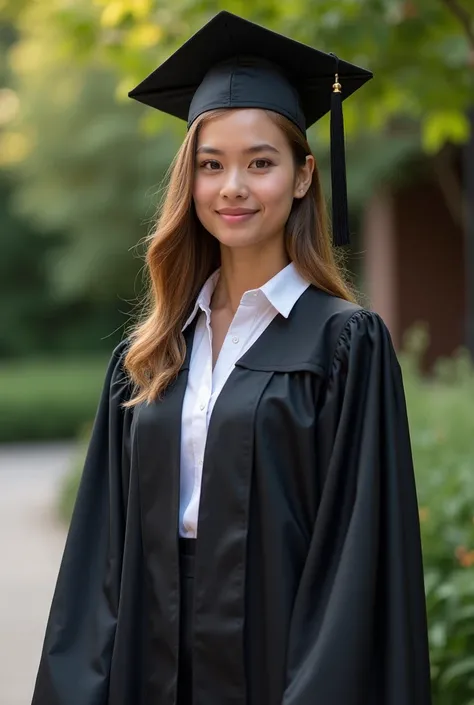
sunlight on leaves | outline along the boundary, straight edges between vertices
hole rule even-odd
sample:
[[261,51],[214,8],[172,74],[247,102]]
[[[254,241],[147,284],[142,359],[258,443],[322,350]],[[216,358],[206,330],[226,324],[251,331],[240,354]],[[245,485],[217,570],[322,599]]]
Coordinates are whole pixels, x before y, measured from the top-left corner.
[[15,119],[19,112],[20,104],[18,94],[10,88],[0,89],[0,126],[5,125]]
[[9,167],[17,164],[21,162],[27,157],[31,150],[32,145],[26,134],[21,132],[7,132],[0,135],[0,167]]
[[469,139],[470,127],[467,116],[461,112],[451,110],[442,110],[429,113],[422,122],[422,143],[424,148],[427,153],[433,154],[439,151],[445,142],[462,143]]
[[13,47],[9,55],[9,63],[14,72],[25,75],[32,71],[32,67],[40,66],[44,68],[48,65],[46,53],[40,42],[32,40],[26,40]]
[[115,96],[119,102],[124,102],[129,100],[128,96],[128,92],[135,86],[135,82],[133,78],[129,77],[126,77],[121,80],[117,84],[115,92]]
[[108,2],[103,11],[101,17],[101,25],[106,28],[117,27],[128,12],[127,3],[123,2],[120,0],[116,0],[113,2]]
[[163,36],[163,32],[160,26],[153,24],[142,24],[133,27],[133,28],[129,33],[127,42],[130,47],[135,48],[146,48],[154,46],[159,43]]
[[104,7],[101,18],[101,24],[105,27],[114,27],[120,24],[123,19],[129,14],[136,20],[142,21],[148,19],[152,10],[153,3],[152,0],[94,0],[95,4]]

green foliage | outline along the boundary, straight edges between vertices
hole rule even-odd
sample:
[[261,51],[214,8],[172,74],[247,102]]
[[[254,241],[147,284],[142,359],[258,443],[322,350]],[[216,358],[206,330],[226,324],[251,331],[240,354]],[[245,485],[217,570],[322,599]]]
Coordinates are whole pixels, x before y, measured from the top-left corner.
[[[41,266],[41,260],[45,245],[26,224],[21,222],[11,214],[8,202],[12,187],[5,178],[0,178],[0,319],[2,323],[0,330],[0,356],[15,355],[26,349],[33,347],[42,336],[45,313],[51,303],[48,296],[48,289],[45,276]],[[50,316],[54,313],[49,309]]]
[[473,410],[474,388],[474,367],[468,354],[461,350],[452,360],[440,360],[429,383],[418,374],[419,361],[428,342],[427,328],[419,327],[407,335],[402,359],[413,450],[416,471],[424,554],[425,579],[430,640],[434,705],[468,705],[474,701],[474,542],[474,419]]
[[11,207],[11,195],[15,187],[14,180],[6,175],[0,175],[0,322],[0,359],[33,356],[38,349],[45,353],[55,354],[59,351],[76,353],[85,350],[109,350],[111,345],[118,342],[125,319],[114,300],[90,303],[83,300],[65,301],[55,292],[45,264],[48,258],[58,253],[62,240],[61,236],[43,235],[37,232],[32,225],[15,216]]
[[[57,307],[70,310],[80,327],[82,310],[92,308],[91,325],[108,315],[110,321],[101,331],[108,336],[121,323],[119,309],[128,314],[135,303],[142,261],[132,250],[152,226],[157,206],[156,190],[177,148],[177,140],[165,132],[150,135],[140,130],[138,124],[141,111],[116,102],[117,74],[94,55],[71,57],[61,14],[52,13],[58,2],[28,3],[16,22],[17,40],[11,45],[8,56],[12,71],[8,79],[19,100],[20,109],[0,130],[0,163],[15,176],[15,187],[8,205],[10,217],[19,216],[29,224],[44,252],[37,260],[45,279],[49,299],[48,312]],[[13,255],[7,251],[6,267],[10,267]]]
[[[54,216],[59,202],[49,202],[44,191],[58,170],[58,154],[65,150],[61,141],[66,133],[66,125],[62,124],[63,132],[56,130],[56,154],[48,149],[53,139],[51,128],[54,124],[51,118],[34,120],[45,112],[33,105],[33,117],[27,117],[30,99],[14,92],[8,51],[19,38],[18,27],[0,22],[0,84],[10,87],[0,90],[0,161],[12,167],[0,172],[0,321],[0,359],[35,355],[37,351],[56,353],[60,351],[106,350],[119,339],[125,316],[119,309],[127,311],[127,304],[118,298],[119,293],[113,289],[98,298],[92,295],[92,287],[81,286],[75,294],[67,295],[72,289],[77,258],[72,257],[74,266],[66,270],[66,254],[71,237],[76,235],[69,226],[77,221],[77,211],[82,206],[76,199],[74,212],[69,212],[62,225]],[[22,163],[24,171],[14,169],[15,159],[23,158],[28,144],[27,135],[38,131],[40,144],[46,148],[47,155],[40,149],[31,160]],[[37,95],[49,110],[54,110],[53,102],[48,99],[50,87],[46,86]],[[61,173],[61,184],[71,192],[74,188]],[[138,263],[129,255],[128,270],[135,271]],[[104,270],[113,271],[118,265],[109,259]],[[69,198],[63,190],[56,195],[65,204]],[[133,274],[127,274],[128,290],[132,290]],[[61,278],[67,283],[61,292],[58,282]],[[25,112],[16,117],[19,106]],[[24,215],[18,213],[20,200]],[[105,276],[97,276],[98,281],[107,280]],[[19,2],[16,8],[21,15]],[[15,199],[18,208],[12,207]],[[41,66],[40,60],[34,67]],[[60,115],[55,113],[59,123]]]
[[[135,246],[151,228],[158,200],[158,187],[183,135],[183,125],[127,99],[126,92],[218,10],[228,9],[372,69],[376,78],[345,104],[350,201],[355,219],[368,196],[382,181],[405,179],[415,173],[410,165],[422,148],[432,154],[448,139],[459,142],[466,138],[465,110],[473,91],[468,35],[451,7],[454,3],[473,15],[466,0],[342,0],[336,5],[328,0],[262,1],[253,5],[242,0],[178,0],[171,5],[158,0],[44,0],[0,0],[0,78],[10,89],[0,95],[0,163],[12,176],[5,197],[0,194],[0,226],[2,230],[2,276],[0,314],[8,323],[0,333],[0,356],[24,355],[39,350],[102,348],[101,337],[121,327],[134,305],[140,287],[141,258],[135,256]],[[311,141],[328,186],[328,119],[309,132]]]
[[[366,204],[368,196],[383,184],[390,184],[395,187],[414,181],[419,177],[420,171],[415,164],[420,161],[420,139],[418,134],[394,134],[389,137],[382,134],[376,134],[371,136],[363,135],[347,144],[346,151],[347,173],[347,183],[352,217],[360,217]],[[313,133],[311,141],[313,150],[317,156],[318,165],[324,187],[328,189],[331,182],[330,167],[330,154]]]
[[0,365],[0,442],[46,440],[75,437],[79,429],[90,422],[94,415],[103,381],[107,359],[103,357],[84,357],[77,359],[39,360],[23,362],[5,362]]
[[[157,206],[151,198],[152,186],[161,180],[177,145],[164,135],[147,137],[137,127],[137,116],[123,106],[115,105],[113,76],[97,67],[73,68],[59,64],[36,72],[29,70],[24,80],[23,123],[26,129],[33,126],[40,139],[35,140],[17,171],[20,182],[15,198],[17,210],[44,231],[62,233],[62,240],[45,262],[54,295],[67,302],[82,300],[97,302],[114,297],[116,302],[134,299],[134,281],[142,263],[130,250],[146,233]],[[62,95],[62,105],[53,107],[43,99],[52,84],[57,95]]]
[[464,113],[470,104],[474,85],[471,58],[473,47],[468,28],[473,21],[472,3],[467,0],[341,0],[335,5],[331,0],[294,0],[290,3],[273,0],[262,0],[257,4],[236,0],[223,2],[214,0],[177,0],[171,7],[158,0],[96,0],[95,12],[84,13],[90,2],[84,1],[68,5],[61,15],[64,32],[68,34],[71,51],[83,50],[87,25],[91,47],[118,67],[123,78],[122,93],[149,72],[187,37],[219,10],[226,9],[267,25],[323,50],[332,51],[348,60],[372,68],[377,80],[365,87],[360,98],[349,101],[346,111],[348,130],[381,130],[392,124],[393,119],[402,116],[420,121],[424,135],[423,144],[431,151],[438,149],[447,141],[465,141],[467,137]]
[[[9,170],[2,183],[9,182],[0,195],[0,227],[2,232],[0,317],[7,322],[0,332],[0,356],[26,355],[39,350],[76,350],[105,347],[101,338],[120,328],[137,300],[142,262],[134,247],[150,229],[158,200],[158,187],[183,134],[183,126],[126,98],[126,93],[195,30],[221,9],[230,10],[372,69],[376,78],[345,104],[348,162],[348,180],[353,220],[363,208],[366,199],[382,181],[404,180],[416,173],[410,166],[422,148],[432,154],[447,140],[461,142],[467,137],[465,111],[474,91],[469,36],[452,7],[460,7],[472,20],[473,10],[466,0],[342,0],[336,4],[327,0],[262,1],[255,5],[241,0],[177,0],[171,6],[159,0],[0,0],[0,79],[10,90],[0,92],[0,165]],[[310,138],[328,187],[328,119],[310,131]]]

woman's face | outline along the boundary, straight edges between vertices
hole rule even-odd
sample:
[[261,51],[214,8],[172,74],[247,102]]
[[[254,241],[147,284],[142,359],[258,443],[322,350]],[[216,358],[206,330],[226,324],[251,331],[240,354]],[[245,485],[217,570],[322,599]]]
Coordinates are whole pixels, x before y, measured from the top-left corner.
[[314,161],[312,157],[307,157],[306,167],[296,169],[291,148],[283,132],[262,109],[236,109],[205,122],[200,129],[196,155],[196,168],[194,188],[194,200],[197,216],[205,228],[225,246],[233,248],[269,244],[270,240],[283,241],[284,228],[292,207],[293,199],[303,197],[310,185]]

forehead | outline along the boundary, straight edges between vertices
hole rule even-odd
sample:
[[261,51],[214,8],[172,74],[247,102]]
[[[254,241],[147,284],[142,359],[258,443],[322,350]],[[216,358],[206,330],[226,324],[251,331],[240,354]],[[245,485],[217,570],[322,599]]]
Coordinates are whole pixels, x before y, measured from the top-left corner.
[[257,142],[270,143],[278,149],[288,148],[286,137],[281,129],[263,109],[246,108],[242,109],[228,109],[223,114],[205,121],[199,129],[198,146],[205,144],[221,149],[235,150],[244,149]]

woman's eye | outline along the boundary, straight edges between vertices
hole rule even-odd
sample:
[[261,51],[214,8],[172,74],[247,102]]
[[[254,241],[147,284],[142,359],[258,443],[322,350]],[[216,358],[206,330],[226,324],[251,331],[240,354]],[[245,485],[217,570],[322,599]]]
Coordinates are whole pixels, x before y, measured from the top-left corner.
[[[222,169],[222,165],[218,161],[214,160],[206,160],[200,164],[200,168],[210,171],[217,171]],[[272,162],[267,159],[260,158],[253,161],[251,166],[252,166],[259,170],[268,168],[268,167],[272,166]]]
[[220,163],[215,160],[207,160],[201,164],[201,167],[208,170],[219,170],[220,168]]

